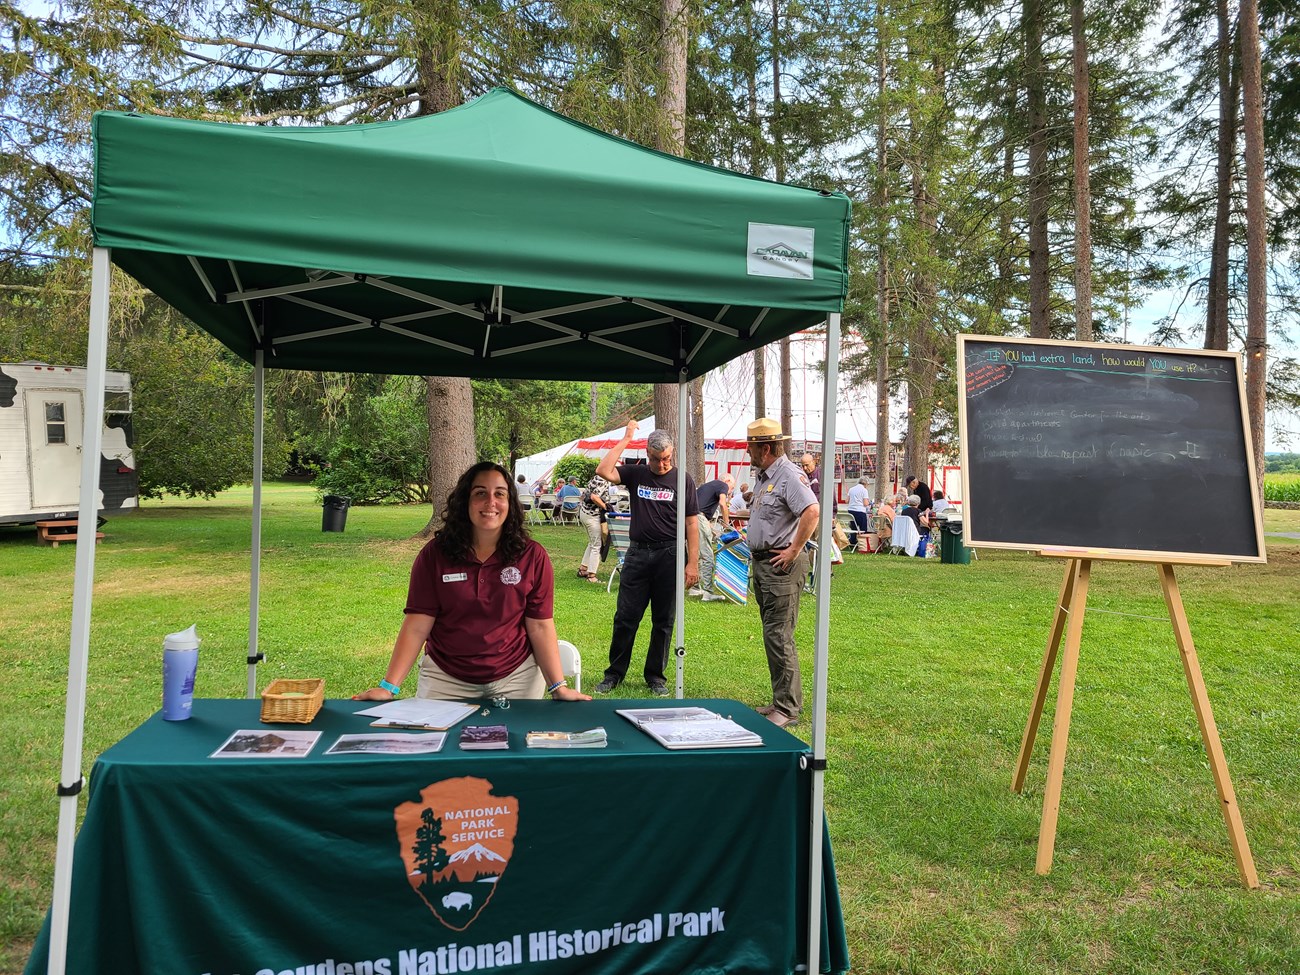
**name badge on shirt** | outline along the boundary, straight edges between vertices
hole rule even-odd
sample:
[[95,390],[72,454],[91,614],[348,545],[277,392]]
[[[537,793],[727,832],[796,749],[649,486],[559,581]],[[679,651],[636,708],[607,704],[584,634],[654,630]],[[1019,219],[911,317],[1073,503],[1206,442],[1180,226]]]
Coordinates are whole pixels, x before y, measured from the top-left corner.
[[468,577],[467,573],[463,572],[456,573],[442,574],[442,582],[446,583],[466,581]]

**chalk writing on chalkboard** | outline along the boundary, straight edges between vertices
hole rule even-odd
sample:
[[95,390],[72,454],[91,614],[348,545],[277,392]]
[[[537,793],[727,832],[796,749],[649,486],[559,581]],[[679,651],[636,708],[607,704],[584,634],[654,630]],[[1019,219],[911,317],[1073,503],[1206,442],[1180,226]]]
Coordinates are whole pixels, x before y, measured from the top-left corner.
[[1237,359],[1235,354],[1031,340],[963,336],[960,340],[964,493],[969,543],[1031,548],[1062,546],[1258,559],[1262,552]]

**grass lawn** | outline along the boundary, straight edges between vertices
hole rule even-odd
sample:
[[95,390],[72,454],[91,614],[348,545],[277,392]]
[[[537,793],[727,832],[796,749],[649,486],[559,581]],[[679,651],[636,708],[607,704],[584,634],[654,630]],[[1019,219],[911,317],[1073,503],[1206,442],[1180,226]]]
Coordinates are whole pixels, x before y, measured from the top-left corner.
[[[1240,884],[1153,566],[1096,563],[1084,633],[1053,873],[1039,878],[1033,869],[1052,719],[1049,700],[1025,794],[1012,794],[1009,785],[1060,582],[1062,563],[1025,554],[988,551],[967,568],[899,558],[851,557],[833,579],[827,804],[855,971],[926,973],[1295,973],[1300,971],[1300,601],[1300,540],[1270,537],[1268,565],[1178,569],[1183,598],[1263,887],[1248,893]],[[199,695],[240,698],[246,683],[250,490],[245,487],[208,502],[171,499],[109,522],[97,559],[84,766],[159,707],[161,636],[196,622],[202,639]],[[277,676],[326,678],[327,696],[342,697],[375,683],[388,658],[426,508],[352,508],[343,534],[324,534],[310,487],[271,484],[266,491],[261,606],[262,686]],[[51,896],[75,546],[37,547],[32,530],[0,530],[0,667],[11,676],[0,738],[0,973],[20,972]],[[761,704],[768,695],[756,608],[691,602],[687,606],[687,693]],[[585,538],[579,528],[538,529],[556,565],[558,629],[584,653],[584,686],[594,686],[605,661],[615,597],[574,577]],[[812,601],[806,599],[799,627],[807,688],[811,688]],[[1266,531],[1300,532],[1300,511],[1268,510]]]

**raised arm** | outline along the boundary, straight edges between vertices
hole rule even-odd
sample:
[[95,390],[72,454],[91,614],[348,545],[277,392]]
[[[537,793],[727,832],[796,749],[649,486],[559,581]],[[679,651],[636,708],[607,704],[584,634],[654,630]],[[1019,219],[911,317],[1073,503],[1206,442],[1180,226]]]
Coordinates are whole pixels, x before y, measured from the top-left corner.
[[638,426],[637,420],[633,419],[628,422],[624,435],[616,445],[609,450],[599,463],[596,471],[597,475],[602,477],[612,484],[618,484],[622,483],[617,471],[617,466],[624,451],[635,436]]

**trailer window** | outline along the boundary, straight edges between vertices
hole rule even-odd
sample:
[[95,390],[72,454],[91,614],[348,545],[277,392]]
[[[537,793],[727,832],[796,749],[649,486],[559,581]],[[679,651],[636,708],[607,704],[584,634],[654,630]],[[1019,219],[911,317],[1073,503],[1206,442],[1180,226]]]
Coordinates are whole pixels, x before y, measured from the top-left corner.
[[105,395],[105,403],[104,407],[106,415],[131,413],[131,394],[127,391],[120,391],[106,390]]
[[65,407],[63,403],[46,403],[45,407],[47,439],[47,444],[66,444],[66,428]]

